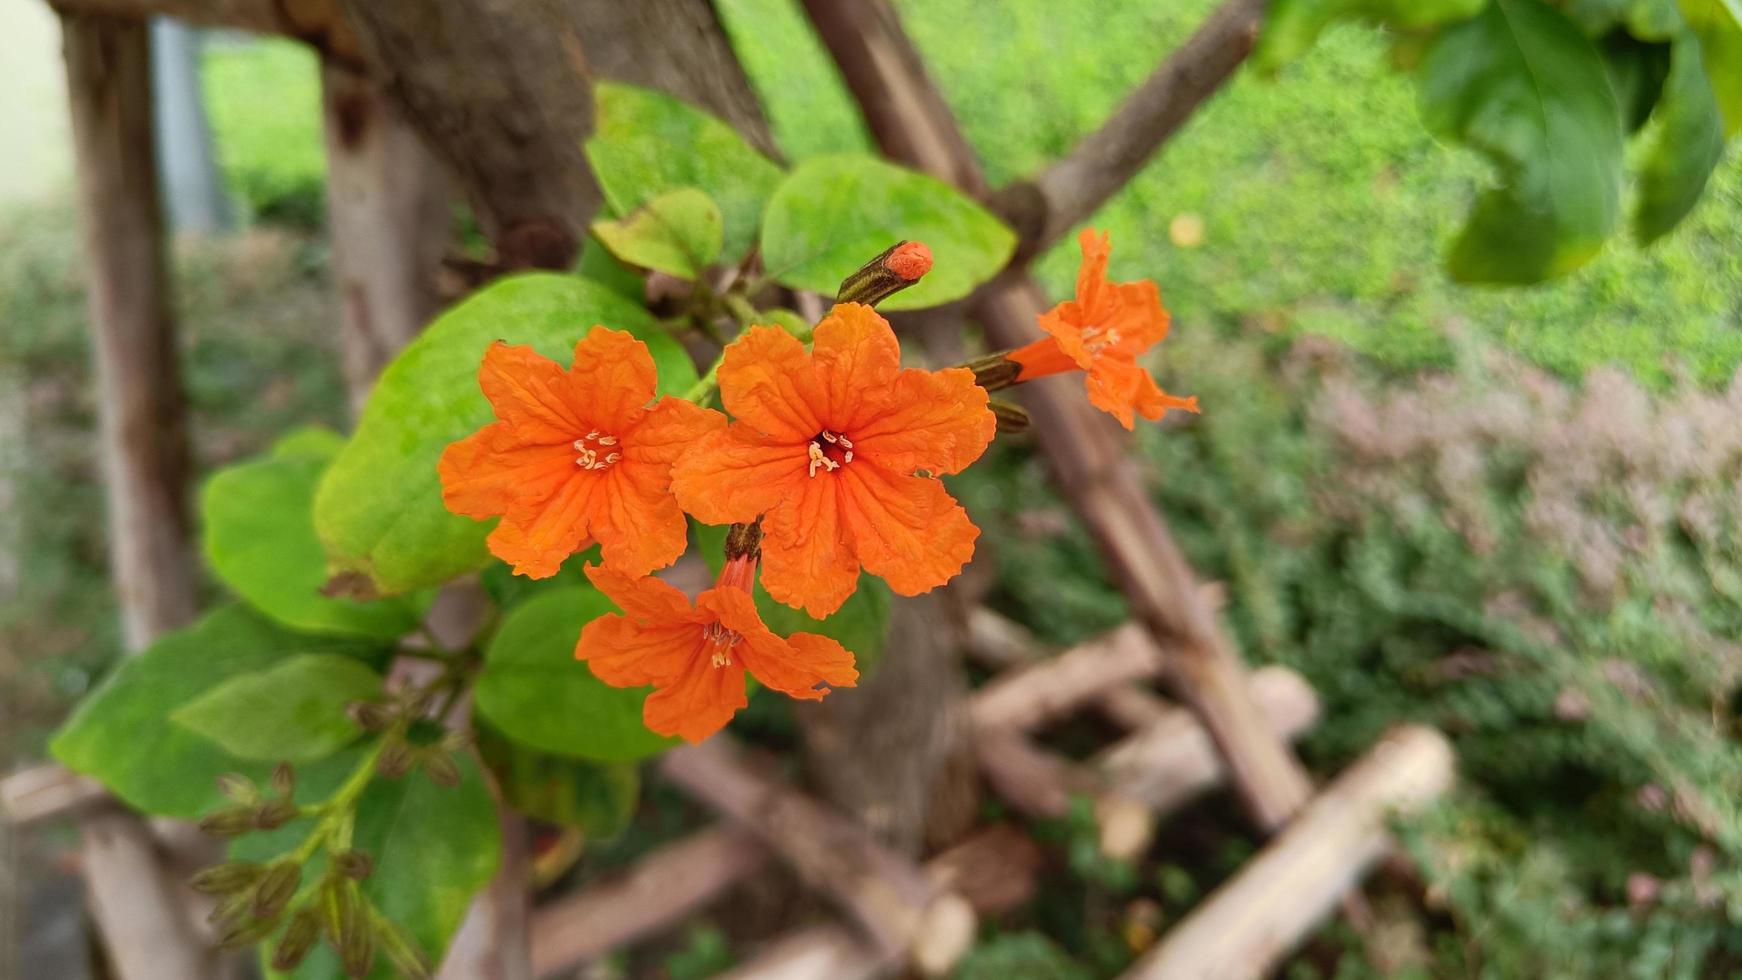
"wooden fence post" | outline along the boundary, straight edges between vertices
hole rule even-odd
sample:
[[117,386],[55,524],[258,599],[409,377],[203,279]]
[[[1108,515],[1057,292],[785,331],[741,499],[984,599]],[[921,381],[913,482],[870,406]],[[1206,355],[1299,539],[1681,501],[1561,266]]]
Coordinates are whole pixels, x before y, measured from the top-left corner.
[[[86,258],[100,425],[99,449],[105,481],[113,577],[129,651],[139,651],[161,632],[187,624],[196,612],[186,499],[189,458],[163,240],[163,221],[154,156],[148,33],[144,21],[64,13],[62,21]],[[219,975],[218,960],[187,915],[189,893],[170,877],[149,828],[137,816],[115,809],[94,813],[83,822],[85,869],[95,917],[117,974],[124,980],[198,980]]]

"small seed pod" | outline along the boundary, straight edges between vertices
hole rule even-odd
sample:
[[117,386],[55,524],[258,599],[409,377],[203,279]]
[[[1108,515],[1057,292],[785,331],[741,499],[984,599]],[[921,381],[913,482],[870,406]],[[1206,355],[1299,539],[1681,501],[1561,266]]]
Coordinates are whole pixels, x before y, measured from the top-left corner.
[[394,738],[383,750],[377,762],[377,770],[383,777],[391,779],[399,778],[409,772],[415,761],[415,754],[411,746],[402,739]]
[[295,913],[275,948],[271,963],[274,970],[288,972],[296,969],[313,947],[320,934],[320,916],[313,908],[305,907]]
[[301,866],[289,860],[274,864],[266,873],[255,892],[252,910],[254,916],[263,919],[276,919],[294,895],[301,878]]
[[217,946],[222,949],[240,949],[255,944],[270,935],[276,923],[273,919],[253,918],[244,916],[234,920],[217,938]]
[[374,959],[374,938],[373,923],[367,907],[353,882],[340,885],[341,895],[340,920],[338,950],[343,968],[347,976],[359,980],[367,976]]
[[394,720],[394,711],[389,705],[378,702],[366,701],[355,701],[349,703],[346,708],[347,713],[352,720],[366,731],[378,731],[386,728]]
[[237,806],[216,811],[203,817],[199,824],[201,831],[207,834],[222,838],[237,837],[256,829],[255,817],[256,813],[254,806]]
[[259,829],[266,830],[276,829],[296,818],[300,809],[288,799],[281,798],[269,801],[258,808],[254,814],[254,822]]
[[366,879],[373,871],[373,860],[368,854],[355,850],[347,850],[333,857],[333,868],[345,877],[355,880]]
[[281,762],[275,766],[271,776],[271,785],[276,793],[287,798],[294,794],[296,783],[295,772],[288,762]]
[[473,742],[473,733],[461,730],[453,730],[445,733],[439,741],[441,749],[448,752],[457,752],[465,748]]
[[258,789],[253,781],[244,775],[236,773],[227,773],[217,777],[218,790],[227,798],[238,804],[252,804],[258,802],[260,795]]
[[451,755],[439,752],[428,752],[423,760],[423,771],[435,784],[445,787],[457,786],[461,779],[461,771]]
[[411,980],[428,980],[430,974],[428,965],[416,944],[405,929],[392,921],[376,917],[376,936],[383,952],[401,975]]
[[229,895],[247,888],[260,879],[265,869],[260,863],[245,861],[229,861],[202,869],[189,882],[191,889],[202,894],[218,896]]

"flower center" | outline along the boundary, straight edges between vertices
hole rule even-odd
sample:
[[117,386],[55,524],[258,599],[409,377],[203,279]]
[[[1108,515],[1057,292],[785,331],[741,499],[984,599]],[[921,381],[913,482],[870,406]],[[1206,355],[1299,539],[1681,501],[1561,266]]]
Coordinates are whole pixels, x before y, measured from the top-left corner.
[[720,622],[716,621],[706,625],[703,629],[704,639],[712,646],[711,665],[716,668],[732,665],[731,650],[743,640],[742,635],[725,627]]
[[1117,329],[1097,326],[1091,326],[1083,329],[1081,333],[1085,351],[1092,355],[1098,354],[1103,350],[1120,342],[1121,336]]
[[603,470],[622,459],[617,437],[594,430],[572,443],[573,447],[578,454],[576,465],[586,470]]
[[808,475],[813,478],[820,472],[831,472],[852,461],[854,456],[852,443],[846,436],[825,430],[814,437],[808,447]]

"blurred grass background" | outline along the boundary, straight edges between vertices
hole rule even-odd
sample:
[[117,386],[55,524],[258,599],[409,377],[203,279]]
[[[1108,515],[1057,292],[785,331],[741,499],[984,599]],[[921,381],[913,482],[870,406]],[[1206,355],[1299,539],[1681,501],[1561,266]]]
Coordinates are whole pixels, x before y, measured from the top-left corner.
[[[1742,666],[1742,541],[1734,374],[1742,356],[1742,161],[1732,152],[1688,222],[1649,251],[1617,238],[1596,261],[1563,281],[1525,290],[1468,289],[1446,280],[1439,256],[1489,172],[1472,154],[1436,144],[1419,125],[1409,84],[1389,71],[1381,37],[1341,28],[1275,81],[1240,74],[1093,223],[1113,231],[1115,276],[1157,278],[1177,325],[1161,356],[1168,389],[1202,396],[1205,415],[1138,433],[1153,492],[1200,571],[1229,584],[1228,618],[1247,656],[1300,669],[1326,698],[1326,716],[1303,749],[1319,772],[1332,772],[1394,720],[1426,719],[1457,736],[1469,790],[1412,832],[1430,902],[1404,901],[1387,947],[1333,928],[1291,966],[1289,976],[1719,976],[1738,966],[1725,901],[1741,907],[1735,707]],[[223,39],[207,48],[204,81],[224,172],[252,227],[231,239],[179,243],[177,271],[197,457],[206,468],[249,453],[298,422],[342,423],[327,270],[315,58],[293,42]],[[74,214],[62,196],[0,208],[0,393],[15,388],[24,440],[8,460],[16,500],[1,530],[22,574],[0,612],[0,711],[42,732],[98,675],[115,650],[91,431],[93,416]],[[1193,28],[1212,2],[903,1],[900,8],[995,183],[1023,176],[1066,150]],[[1156,862],[1120,869],[1094,861],[1091,823],[1052,828],[1071,855],[1071,876],[964,965],[963,976],[1094,977],[1129,958],[1129,914],[1173,918],[1251,852],[1225,799],[1171,821]],[[994,603],[1055,643],[1080,639],[1125,617],[1091,545],[1023,446],[1002,447],[956,487],[996,546]],[[718,0],[788,157],[868,148],[861,124],[793,0]],[[718,936],[704,931],[665,970],[702,976],[731,959]],[[1039,272],[1056,295],[1068,289],[1078,258],[1069,242],[1042,258]],[[0,750],[28,758],[40,743],[29,735]]]

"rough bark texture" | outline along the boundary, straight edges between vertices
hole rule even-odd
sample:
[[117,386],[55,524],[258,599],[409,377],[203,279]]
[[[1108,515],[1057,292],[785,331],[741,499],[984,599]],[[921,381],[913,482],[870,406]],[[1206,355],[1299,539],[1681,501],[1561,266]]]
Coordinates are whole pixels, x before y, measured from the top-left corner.
[[600,200],[581,147],[592,126],[591,83],[601,78],[620,79],[663,89],[716,111],[759,144],[767,144],[766,127],[710,5],[696,0],[468,0],[435,4],[415,0],[343,0],[373,73],[456,176],[506,268],[568,267]]
[[341,313],[340,332],[342,364],[355,415],[376,375],[395,353],[419,333],[438,307],[435,279],[448,238],[450,214],[446,175],[398,110],[362,72],[328,59],[322,66],[322,100],[327,169],[328,226],[333,248],[333,274]]
[[[1199,597],[1194,576],[1144,493],[1139,476],[1110,431],[1110,422],[1090,407],[1079,391],[1040,381],[1022,389],[1038,438],[1067,497],[1094,535],[1137,618],[1171,659],[1171,677],[1183,698],[1197,711],[1228,761],[1236,787],[1260,828],[1273,831],[1285,823],[1310,795],[1310,781],[1285,744],[1266,727],[1248,697],[1238,656]],[[842,68],[849,88],[869,115],[888,111],[888,106],[941,106],[934,89],[886,0],[807,0],[807,9],[824,42]],[[1017,347],[1039,337],[1036,318],[1046,307],[1044,296],[1030,276],[1015,268],[980,290],[971,306],[996,346]],[[941,177],[977,169],[950,114],[936,110],[898,122],[928,134],[922,139],[883,143],[884,150],[901,162]],[[874,134],[890,127],[872,124]]]
[[[185,493],[189,456],[164,251],[162,214],[153,149],[148,33],[144,22],[66,13],[62,21],[86,258],[100,421],[99,453],[103,461],[113,576],[129,650],[138,651],[160,633],[187,624],[195,612]],[[116,973],[124,980],[196,980],[220,975],[217,960],[205,947],[187,914],[189,894],[169,875],[143,820],[114,808],[85,819],[84,861],[93,912]]]

